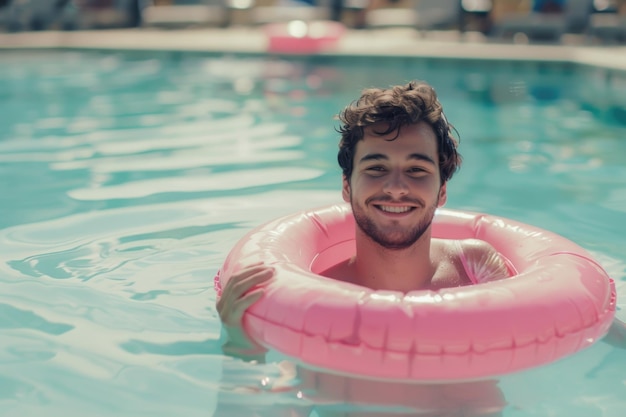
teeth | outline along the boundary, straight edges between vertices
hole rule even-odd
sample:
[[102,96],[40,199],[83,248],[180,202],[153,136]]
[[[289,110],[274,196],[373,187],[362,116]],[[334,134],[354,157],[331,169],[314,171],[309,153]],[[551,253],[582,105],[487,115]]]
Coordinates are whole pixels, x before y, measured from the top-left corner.
[[380,206],[381,210],[384,211],[394,213],[399,213],[408,212],[411,208],[412,207],[405,206],[401,207],[393,206]]

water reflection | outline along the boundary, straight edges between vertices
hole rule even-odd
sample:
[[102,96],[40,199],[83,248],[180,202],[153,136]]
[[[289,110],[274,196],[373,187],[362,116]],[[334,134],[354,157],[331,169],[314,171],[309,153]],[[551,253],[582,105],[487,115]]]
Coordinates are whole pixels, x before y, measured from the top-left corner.
[[270,368],[266,364],[264,370],[270,370],[269,375],[257,376],[256,384],[250,384],[250,380],[239,380],[243,385],[235,386],[231,373],[224,372],[215,417],[251,416],[330,417],[391,417],[395,416],[446,417],[478,416],[487,417],[501,416],[507,402],[497,380],[429,384],[365,379],[354,376],[344,376],[307,368],[283,360]]

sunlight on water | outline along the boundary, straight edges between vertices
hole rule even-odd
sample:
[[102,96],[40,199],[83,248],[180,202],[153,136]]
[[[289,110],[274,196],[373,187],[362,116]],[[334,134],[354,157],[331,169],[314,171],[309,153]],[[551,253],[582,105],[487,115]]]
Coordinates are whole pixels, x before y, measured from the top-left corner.
[[619,318],[626,321],[626,224],[623,220],[626,203],[625,74],[562,65],[466,63],[461,71],[447,61],[366,59],[292,60],[150,53],[134,54],[59,52],[6,53],[0,72],[0,105],[5,121],[0,128],[0,390],[0,416],[17,416],[224,416],[404,416],[622,417],[626,406],[626,331],[616,343],[606,340],[554,364],[487,381],[433,385],[370,381],[322,373],[315,374],[272,351],[264,364],[246,362],[222,354],[221,325],[214,307],[213,277],[232,246],[251,228],[284,214],[341,201],[334,115],[365,87],[390,85],[415,78],[428,80],[437,88],[449,118],[460,133],[464,167],[449,185],[448,207],[493,213],[552,230],[586,247],[617,282]]
[[187,192],[233,190],[258,186],[279,184],[285,182],[308,180],[321,176],[323,171],[309,169],[276,169],[252,170],[240,171],[231,173],[209,174],[193,177],[157,179],[129,182],[119,185],[86,189],[80,189],[69,191],[69,196],[77,200],[90,200],[143,197],[158,193],[173,192]]

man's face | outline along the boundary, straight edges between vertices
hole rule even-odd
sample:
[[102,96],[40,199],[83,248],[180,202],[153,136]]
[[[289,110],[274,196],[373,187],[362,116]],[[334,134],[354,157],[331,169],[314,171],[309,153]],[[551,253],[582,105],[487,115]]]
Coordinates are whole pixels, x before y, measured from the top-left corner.
[[393,140],[387,140],[395,137],[397,132],[382,136],[374,134],[375,130],[382,131],[384,126],[375,126],[366,128],[364,138],[356,144],[354,159],[354,167],[349,183],[344,176],[343,183],[343,199],[351,204],[357,225],[365,235],[387,249],[403,249],[412,245],[429,229],[437,207],[444,204],[446,199],[446,185],[441,186],[438,159],[436,137],[432,127],[425,122],[401,127],[398,136]]

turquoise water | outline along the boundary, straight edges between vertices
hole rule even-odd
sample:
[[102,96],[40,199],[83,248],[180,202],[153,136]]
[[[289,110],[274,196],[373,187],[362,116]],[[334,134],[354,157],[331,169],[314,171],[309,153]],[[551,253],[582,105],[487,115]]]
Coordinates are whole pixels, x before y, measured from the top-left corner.
[[[371,393],[416,389],[382,383],[366,383],[369,394],[348,393],[320,377],[317,390],[302,390],[298,380],[284,375],[283,390],[275,393],[265,388],[286,373],[273,353],[265,364],[249,363],[222,355],[221,325],[214,308],[213,275],[234,243],[250,228],[280,215],[340,200],[340,173],[335,161],[337,138],[333,116],[365,87],[390,85],[418,78],[435,85],[450,119],[460,133],[464,166],[448,186],[448,207],[489,212],[558,232],[590,250],[617,281],[618,293],[626,298],[626,163],[626,74],[563,64],[360,58],[295,59],[156,53],[38,52],[0,54],[0,321],[0,416],[192,416],[375,415],[465,415],[622,417],[626,409],[626,349],[602,341],[557,363],[497,379],[488,386],[419,387],[408,402],[390,402]],[[626,320],[622,303],[617,316]]]

